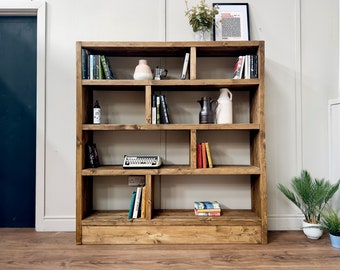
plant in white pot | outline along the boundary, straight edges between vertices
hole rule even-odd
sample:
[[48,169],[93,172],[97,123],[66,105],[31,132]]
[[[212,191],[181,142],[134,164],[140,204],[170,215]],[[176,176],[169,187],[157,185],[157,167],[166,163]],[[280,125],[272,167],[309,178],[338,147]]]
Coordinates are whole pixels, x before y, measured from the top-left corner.
[[340,217],[338,213],[334,210],[330,208],[325,211],[321,212],[321,217],[320,224],[321,222],[321,227],[323,230],[328,232],[330,237],[331,245],[336,248],[340,248]]
[[322,231],[320,223],[321,213],[324,209],[330,200],[338,189],[340,184],[340,179],[335,184],[331,184],[328,180],[322,179],[313,179],[309,173],[305,170],[302,170],[300,176],[294,177],[291,181],[291,189],[281,184],[278,185],[278,189],[292,202],[301,210],[304,216],[303,224],[302,228],[306,236],[311,239],[317,239],[321,237],[323,231]]

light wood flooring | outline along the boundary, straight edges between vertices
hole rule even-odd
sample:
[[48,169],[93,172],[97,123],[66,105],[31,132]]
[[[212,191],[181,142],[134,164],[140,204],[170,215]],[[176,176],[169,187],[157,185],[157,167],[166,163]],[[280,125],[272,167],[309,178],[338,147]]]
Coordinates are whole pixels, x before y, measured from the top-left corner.
[[327,234],[318,240],[308,240],[301,231],[293,231],[269,232],[268,237],[269,241],[267,245],[143,245],[75,245],[75,232],[36,232],[32,229],[1,229],[0,231],[0,270],[15,269],[54,269],[131,269],[197,269],[290,269],[340,269],[340,249],[332,248]]

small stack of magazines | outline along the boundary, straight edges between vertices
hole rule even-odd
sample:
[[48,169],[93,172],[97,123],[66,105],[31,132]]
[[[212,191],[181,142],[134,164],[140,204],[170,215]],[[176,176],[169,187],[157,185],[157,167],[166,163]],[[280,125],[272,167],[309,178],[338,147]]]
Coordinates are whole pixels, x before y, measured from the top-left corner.
[[220,204],[216,201],[198,201],[194,202],[194,211],[196,216],[221,216],[221,208]]

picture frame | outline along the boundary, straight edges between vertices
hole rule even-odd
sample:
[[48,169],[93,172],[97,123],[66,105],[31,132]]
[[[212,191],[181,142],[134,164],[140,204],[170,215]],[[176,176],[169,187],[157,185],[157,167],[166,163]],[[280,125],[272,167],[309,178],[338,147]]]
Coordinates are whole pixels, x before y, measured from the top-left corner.
[[213,6],[218,5],[219,7],[219,13],[215,17],[215,22],[213,31],[215,41],[245,41],[250,40],[249,22],[248,3],[213,3]]

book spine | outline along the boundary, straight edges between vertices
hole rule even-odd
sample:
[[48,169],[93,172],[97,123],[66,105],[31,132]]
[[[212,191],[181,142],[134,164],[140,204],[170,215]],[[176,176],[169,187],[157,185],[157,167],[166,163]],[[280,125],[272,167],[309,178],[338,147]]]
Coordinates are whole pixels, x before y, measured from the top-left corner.
[[82,79],[89,79],[88,74],[89,76],[88,69],[88,50],[83,48],[82,47],[81,56],[82,72]]
[[94,55],[89,55],[89,62],[88,60],[89,68],[89,79],[92,80],[94,79]]
[[198,143],[197,146],[196,152],[197,164],[197,168],[201,168],[203,167],[202,162],[202,148],[201,143]]
[[142,188],[140,185],[138,188],[137,186],[136,196],[133,210],[133,214],[132,218],[138,218],[138,216],[140,209],[140,204],[141,198]]
[[105,79],[111,79],[111,76],[108,64],[107,65],[107,60],[105,56],[104,55],[100,55],[100,60],[104,76]]
[[211,154],[210,147],[208,142],[205,142],[206,153],[208,162],[209,168],[213,168],[213,166]]
[[190,54],[188,53],[186,53],[185,56],[182,70],[181,79],[181,80],[185,80],[186,78],[188,67]]
[[146,216],[146,186],[143,186],[142,191],[141,206],[141,218],[145,218]]
[[160,124],[160,96],[157,95],[156,98],[156,124]]
[[129,209],[128,215],[128,219],[131,219],[133,215],[134,206],[136,194],[136,191],[133,191],[131,197]]
[[236,63],[234,67],[233,79],[240,79],[242,78],[244,62],[245,58],[244,56],[239,56]]
[[258,59],[257,55],[252,55],[251,66],[251,78],[258,78]]
[[206,148],[205,143],[203,143],[201,144],[202,150],[202,156],[201,154],[202,158],[202,168],[207,168],[207,161]]
[[160,95],[160,118],[161,116],[160,122],[163,124],[170,124],[169,116],[168,111],[167,103],[166,98],[164,95]]

